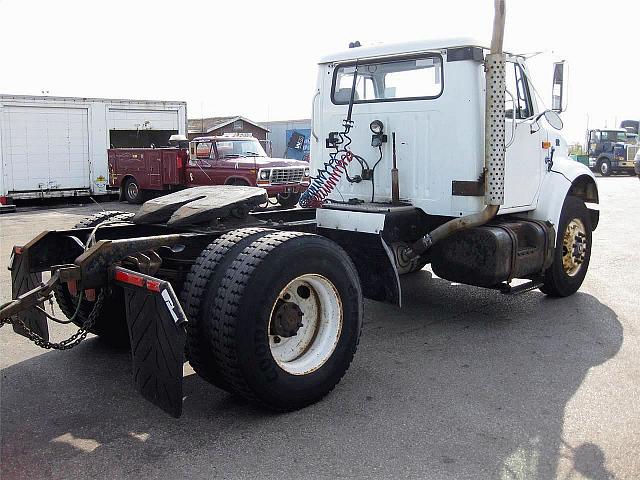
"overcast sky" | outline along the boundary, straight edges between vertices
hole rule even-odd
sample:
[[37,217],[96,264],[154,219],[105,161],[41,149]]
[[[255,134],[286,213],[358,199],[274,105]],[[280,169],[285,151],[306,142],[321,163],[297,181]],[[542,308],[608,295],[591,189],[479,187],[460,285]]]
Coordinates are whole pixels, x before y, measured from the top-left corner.
[[[399,1],[243,1],[239,2],[139,0],[80,1],[50,0],[0,0],[0,43],[2,50],[0,94],[40,94],[43,90],[52,95],[173,100],[187,100],[189,117],[243,115],[257,121],[308,118],[315,84],[316,62],[322,55],[346,48],[350,41],[359,40],[364,44],[469,35],[489,44],[493,11],[493,0]],[[508,0],[505,49],[516,52],[545,51],[531,65],[535,84],[548,105],[553,60],[566,59],[570,63],[569,108],[563,115],[567,139],[582,141],[588,118],[591,127],[613,126],[624,118],[640,119],[639,73],[640,43],[640,6],[637,0],[612,0],[603,2],[570,0]]]

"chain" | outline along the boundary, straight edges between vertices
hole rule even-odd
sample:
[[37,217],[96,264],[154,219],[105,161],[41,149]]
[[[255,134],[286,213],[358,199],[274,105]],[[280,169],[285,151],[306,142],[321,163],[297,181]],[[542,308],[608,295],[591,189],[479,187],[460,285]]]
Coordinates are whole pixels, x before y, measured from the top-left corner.
[[9,319],[2,322],[5,323],[15,324],[16,321],[25,331],[27,337],[36,345],[42,348],[46,349],[65,350],[70,349],[76,346],[84,340],[92,327],[101,311],[105,296],[105,289],[101,289],[97,297],[93,308],[83,325],[72,335],[68,338],[58,343],[47,341],[38,334],[33,331],[25,324],[23,320],[17,317],[13,320]]

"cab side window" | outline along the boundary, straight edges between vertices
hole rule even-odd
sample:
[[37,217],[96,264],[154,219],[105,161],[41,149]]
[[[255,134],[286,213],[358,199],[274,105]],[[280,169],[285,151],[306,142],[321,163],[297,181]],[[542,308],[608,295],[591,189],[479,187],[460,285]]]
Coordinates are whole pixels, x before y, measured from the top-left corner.
[[527,80],[521,66],[513,62],[507,62],[506,67],[506,89],[511,95],[507,94],[505,98],[505,114],[508,119],[514,118],[514,109],[516,119],[524,119],[533,116],[533,111],[530,92]]

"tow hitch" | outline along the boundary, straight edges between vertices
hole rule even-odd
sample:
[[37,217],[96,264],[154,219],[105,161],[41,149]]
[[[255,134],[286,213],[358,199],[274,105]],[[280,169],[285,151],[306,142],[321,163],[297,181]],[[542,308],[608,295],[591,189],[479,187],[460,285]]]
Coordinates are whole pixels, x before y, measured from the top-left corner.
[[[44,309],[44,302],[52,300],[53,290],[60,281],[73,278],[73,273],[78,270],[76,266],[62,266],[54,271],[51,277],[46,283],[42,283],[42,273],[30,273],[28,265],[28,256],[25,249],[15,246],[12,252],[10,267],[12,279],[12,292],[13,300],[0,306],[0,327],[6,324],[11,324],[15,332],[33,341],[37,346],[47,349],[67,350],[77,345],[85,339],[102,307],[104,296],[102,290],[95,300],[94,306],[86,321],[75,333],[68,338],[58,343],[50,342],[48,328],[47,319],[60,323],[68,324],[72,320],[60,320],[47,313]],[[81,294],[79,302],[83,299]]]

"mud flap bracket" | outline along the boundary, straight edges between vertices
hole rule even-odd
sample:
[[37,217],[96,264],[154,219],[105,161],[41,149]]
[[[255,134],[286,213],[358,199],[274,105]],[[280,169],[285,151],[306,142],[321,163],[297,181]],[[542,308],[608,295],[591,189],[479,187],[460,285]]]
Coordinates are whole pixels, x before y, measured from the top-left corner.
[[178,419],[182,412],[182,391],[184,352],[186,337],[185,326],[186,316],[170,283],[166,281],[116,266],[112,273],[115,283],[125,288],[126,317],[131,343],[134,384],[143,397]]

